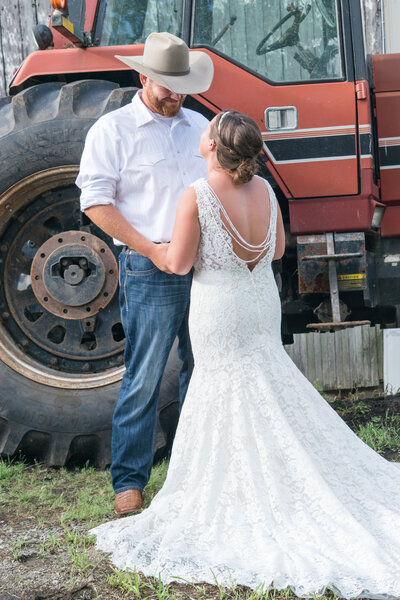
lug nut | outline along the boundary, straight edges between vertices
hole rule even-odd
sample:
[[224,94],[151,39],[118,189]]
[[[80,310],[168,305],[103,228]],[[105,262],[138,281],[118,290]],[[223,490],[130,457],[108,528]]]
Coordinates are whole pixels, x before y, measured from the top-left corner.
[[10,317],[10,313],[8,312],[3,312],[1,316],[2,316],[2,318],[6,320],[7,319]]

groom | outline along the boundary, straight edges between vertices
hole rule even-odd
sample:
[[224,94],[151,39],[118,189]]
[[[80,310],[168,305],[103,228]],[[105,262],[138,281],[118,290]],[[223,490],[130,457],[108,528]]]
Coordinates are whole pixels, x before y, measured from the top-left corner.
[[120,298],[121,318],[126,338],[125,357],[126,368],[113,418],[111,475],[115,495],[115,512],[125,514],[141,509],[142,492],[149,479],[152,465],[156,413],[161,379],[174,339],[179,337],[178,353],[183,363],[180,375],[180,400],[183,401],[189,381],[187,329],[185,319],[190,295],[191,275],[179,276],[164,272],[166,267],[158,255],[154,255],[151,242],[170,242],[177,204],[182,193],[194,180],[207,175],[207,166],[198,152],[200,137],[208,122],[201,114],[181,107],[186,95],[204,92],[210,87],[213,75],[213,65],[209,55],[199,51],[191,52],[182,40],[169,33],[151,33],[146,41],[143,56],[117,57],[140,74],[143,89],[138,91],[130,104],[101,117],[88,132],[76,184],[81,188],[81,209],[97,225],[114,238],[114,243],[123,247],[120,256]]

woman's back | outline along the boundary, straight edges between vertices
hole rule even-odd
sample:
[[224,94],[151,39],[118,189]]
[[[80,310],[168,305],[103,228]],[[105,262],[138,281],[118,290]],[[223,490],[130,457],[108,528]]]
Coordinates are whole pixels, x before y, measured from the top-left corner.
[[[271,201],[269,192],[264,180],[258,177],[253,177],[250,182],[238,186],[233,184],[230,178],[215,177],[208,181],[211,191],[219,201],[221,205],[220,216],[226,230],[231,237],[233,250],[238,257],[249,265],[247,266],[251,271],[267,252],[268,248],[262,248],[263,243],[268,238],[271,216]],[[249,250],[249,246],[256,247]]]

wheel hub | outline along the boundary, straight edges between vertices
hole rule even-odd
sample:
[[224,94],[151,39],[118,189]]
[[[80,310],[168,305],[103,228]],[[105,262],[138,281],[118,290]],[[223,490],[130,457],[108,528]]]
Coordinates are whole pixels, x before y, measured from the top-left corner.
[[[90,388],[106,385],[121,379],[123,372],[123,354],[125,337],[120,316],[117,285],[117,251],[104,233],[91,222],[83,223],[79,203],[79,193],[74,184],[79,167],[66,165],[45,170],[28,177],[0,196],[0,332],[0,359],[13,369],[34,381],[57,387],[74,388]],[[32,262],[36,257],[38,266],[32,270]],[[104,270],[104,283],[100,288],[101,274]],[[66,300],[66,289],[71,293]],[[114,260],[109,257],[108,249]]]
[[38,250],[32,262],[31,271],[32,288],[35,295],[40,304],[54,315],[69,319],[79,319],[96,314],[109,303],[115,292],[117,285],[117,265],[114,255],[104,242],[92,234],[80,231],[68,231],[53,236],[44,243]]

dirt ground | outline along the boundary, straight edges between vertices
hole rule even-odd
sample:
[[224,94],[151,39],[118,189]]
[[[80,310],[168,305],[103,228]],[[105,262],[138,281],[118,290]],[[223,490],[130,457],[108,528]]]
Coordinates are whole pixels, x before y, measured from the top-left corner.
[[[141,578],[140,585],[128,585],[111,583],[109,578],[115,574],[107,556],[95,549],[92,541],[83,542],[88,531],[87,523],[76,520],[68,523],[68,533],[60,521],[60,509],[47,507],[45,511],[23,508],[7,501],[0,508],[0,600],[90,600],[96,598],[115,600],[131,598],[174,600],[214,600],[250,600],[256,597],[247,590],[238,588],[234,591],[224,592],[214,586],[202,585],[196,586],[177,584],[158,590],[155,582]],[[400,396],[393,397],[358,398],[352,403],[336,400],[333,405],[352,429],[357,430],[359,425],[364,425],[374,418],[383,417],[387,414],[400,416]],[[51,491],[61,495],[67,503],[74,483],[73,478],[67,486],[62,484]],[[46,482],[54,479],[54,470],[43,466],[39,469],[45,491]],[[388,449],[381,453],[389,460],[400,462],[400,448]],[[272,594],[268,598],[295,598],[290,593]],[[111,495],[109,499],[110,511],[105,520],[113,519]],[[328,594],[323,598],[334,598]]]

